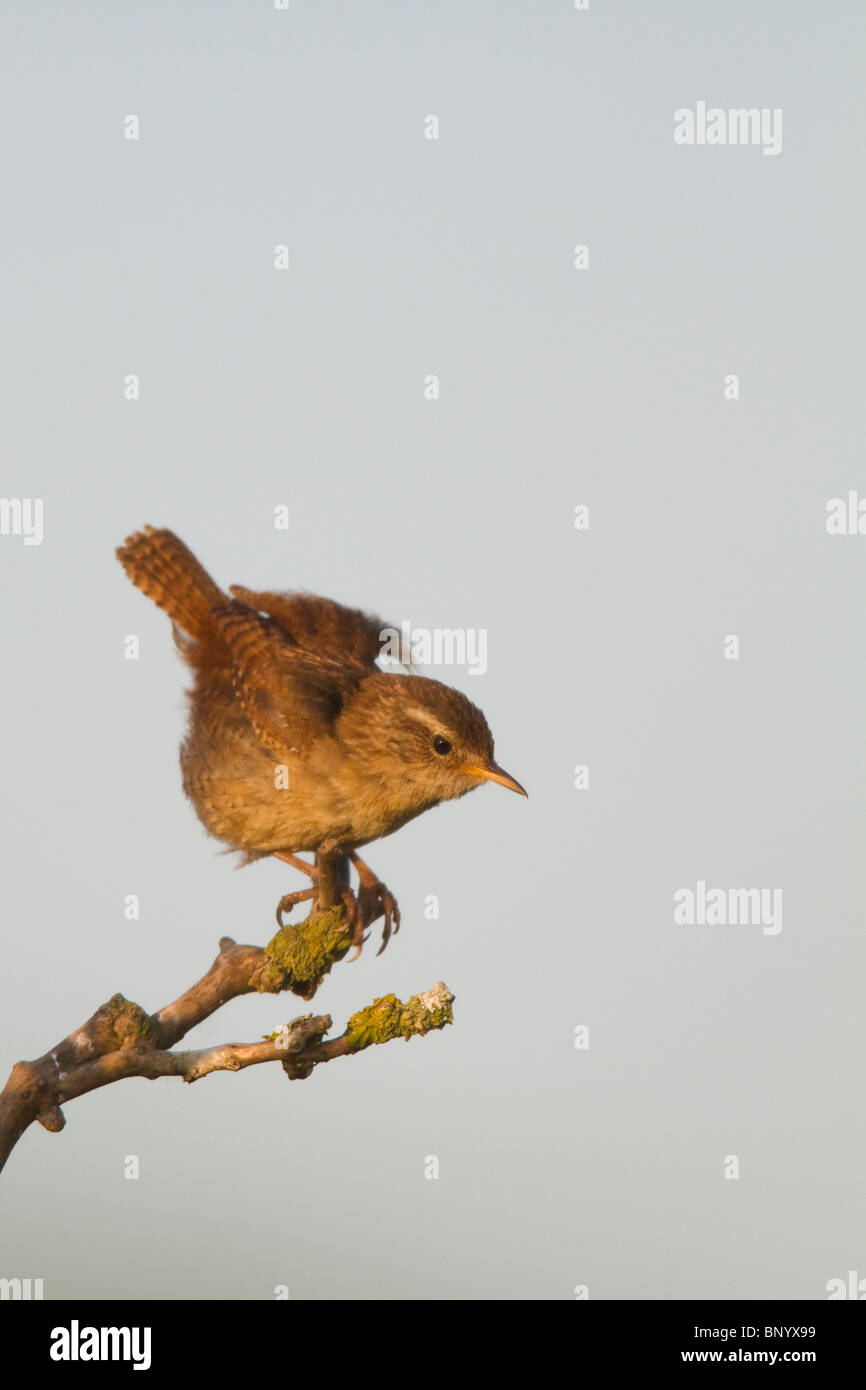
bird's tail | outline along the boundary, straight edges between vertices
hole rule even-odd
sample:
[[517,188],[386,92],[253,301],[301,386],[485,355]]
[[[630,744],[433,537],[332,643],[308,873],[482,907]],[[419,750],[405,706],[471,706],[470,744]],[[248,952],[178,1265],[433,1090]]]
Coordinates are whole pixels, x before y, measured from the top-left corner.
[[168,614],[172,621],[198,643],[215,629],[211,612],[215,605],[227,603],[227,598],[182,540],[169,529],[145,526],[142,531],[132,534],[115,552],[131,581]]

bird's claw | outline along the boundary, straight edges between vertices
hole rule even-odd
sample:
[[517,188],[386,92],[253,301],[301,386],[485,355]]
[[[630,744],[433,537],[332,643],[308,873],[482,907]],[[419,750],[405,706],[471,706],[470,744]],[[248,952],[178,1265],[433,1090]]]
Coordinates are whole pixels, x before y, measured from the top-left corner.
[[400,913],[396,900],[384,884],[379,880],[359,885],[357,894],[348,888],[342,895],[347,911],[347,921],[353,932],[351,943],[355,952],[349,959],[357,959],[369,935],[368,929],[380,916],[384,916],[382,942],[376,954],[381,955],[392,935],[399,931]]
[[283,895],[277,904],[275,916],[278,926],[282,929],[287,925],[283,920],[283,913],[289,914],[297,903],[309,900],[316,896],[318,889],[312,888]]
[[381,955],[386,948],[392,934],[398,934],[400,923],[400,911],[396,900],[383,883],[378,882],[372,887],[377,896],[378,906],[371,920],[375,920],[380,915],[384,915],[384,923],[381,944],[376,954]]

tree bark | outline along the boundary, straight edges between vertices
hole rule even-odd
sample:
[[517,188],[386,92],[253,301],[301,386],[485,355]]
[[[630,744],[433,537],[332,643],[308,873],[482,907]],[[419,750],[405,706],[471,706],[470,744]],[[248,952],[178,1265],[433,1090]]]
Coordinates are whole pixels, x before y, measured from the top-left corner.
[[[347,953],[351,942],[342,907],[319,910],[297,926],[283,927],[265,948],[236,944],[230,937],[220,940],[218,955],[205,975],[175,1000],[152,1014],[117,993],[83,1024],[38,1060],[16,1063],[0,1098],[0,1171],[24,1131],[35,1121],[51,1132],[58,1132],[66,1125],[61,1106],[69,1100],[127,1077],[179,1077],[189,1084],[217,1070],[236,1070],[266,1062],[279,1061],[290,1080],[307,1078],[316,1066],[398,1037],[420,1036],[451,1023],[453,997],[443,982],[403,1003],[390,994],[354,1014],[340,1037],[325,1039],[333,1024],[329,1015],[299,1017],[266,1039],[251,1043],[229,1043],[194,1051],[171,1051],[175,1043],[229,1000],[250,992],[277,993],[287,990],[310,1000],[328,971]],[[329,874],[326,892],[331,897],[342,876],[337,864],[335,884]]]

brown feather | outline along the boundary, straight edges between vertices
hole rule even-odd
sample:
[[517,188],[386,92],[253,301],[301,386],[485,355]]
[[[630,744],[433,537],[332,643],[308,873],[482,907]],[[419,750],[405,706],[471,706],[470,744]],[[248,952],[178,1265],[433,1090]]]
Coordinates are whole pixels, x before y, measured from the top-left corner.
[[171,620],[198,643],[213,633],[212,607],[226,602],[226,597],[187,546],[169,529],[146,526],[143,530],[128,537],[115,552],[130,580],[168,614]]

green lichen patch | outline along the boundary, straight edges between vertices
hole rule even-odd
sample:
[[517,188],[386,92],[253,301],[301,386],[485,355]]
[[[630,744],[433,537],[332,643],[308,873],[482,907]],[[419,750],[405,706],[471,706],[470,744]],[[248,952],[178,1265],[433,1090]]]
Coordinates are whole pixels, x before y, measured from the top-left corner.
[[351,1017],[347,1025],[346,1036],[352,1050],[356,1051],[401,1037],[407,1040],[414,1036],[422,1036],[430,1031],[442,1029],[453,1022],[452,1005],[455,999],[441,981],[431,990],[413,997],[405,1004],[391,994],[378,999]]
[[121,1050],[133,1047],[157,1046],[158,1042],[158,1033],[150,1017],[143,1008],[118,993],[99,1009],[93,1019],[93,1034],[102,1050]]
[[271,992],[284,988],[303,993],[316,985],[336,961],[342,958],[350,946],[350,936],[347,930],[342,907],[334,907],[323,913],[314,914],[297,925],[281,928],[264,949],[271,968],[263,971],[259,988]]

